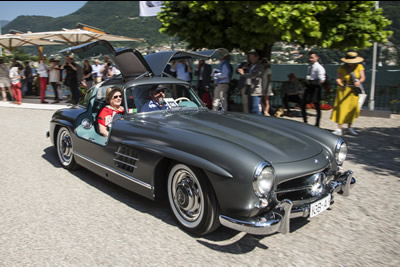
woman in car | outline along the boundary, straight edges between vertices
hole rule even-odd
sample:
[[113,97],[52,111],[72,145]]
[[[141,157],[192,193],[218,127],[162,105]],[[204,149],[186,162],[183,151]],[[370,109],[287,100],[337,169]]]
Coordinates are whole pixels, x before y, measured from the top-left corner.
[[103,108],[100,112],[98,118],[99,131],[102,136],[108,137],[109,127],[113,120],[117,117],[121,117],[125,111],[123,106],[121,106],[122,100],[122,92],[120,88],[116,87],[111,87],[106,90],[106,102],[108,105]]

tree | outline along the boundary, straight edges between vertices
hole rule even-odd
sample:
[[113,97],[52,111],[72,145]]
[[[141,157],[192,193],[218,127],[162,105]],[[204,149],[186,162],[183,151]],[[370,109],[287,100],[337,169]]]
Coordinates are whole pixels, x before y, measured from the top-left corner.
[[382,9],[375,10],[375,1],[164,1],[165,8],[159,13],[158,17],[162,24],[160,32],[175,36],[188,43],[188,48],[193,49],[225,47],[229,50],[236,48],[246,52],[255,48],[261,55],[270,58],[273,44],[278,41],[291,42],[306,46],[316,46],[343,50],[352,49],[360,49],[371,46],[373,42],[386,42],[392,32],[384,30],[391,22],[382,15]]

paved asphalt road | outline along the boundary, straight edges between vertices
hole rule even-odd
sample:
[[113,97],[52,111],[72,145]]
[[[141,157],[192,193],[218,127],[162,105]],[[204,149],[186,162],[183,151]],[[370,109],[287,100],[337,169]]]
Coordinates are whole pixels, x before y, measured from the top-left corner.
[[[58,162],[55,150],[45,136],[53,110],[44,110],[0,107],[0,170],[1,178],[0,201],[0,266],[199,266],[400,266],[400,193],[399,181],[400,163],[400,115],[394,115],[389,119],[360,117],[353,126],[361,133],[359,137],[343,136],[349,142],[350,151],[345,167],[354,171],[357,179],[357,185],[348,198],[337,196],[331,209],[310,220],[300,219],[292,220],[291,233],[286,235],[256,236],[238,232],[222,227],[210,235],[200,238],[192,237],[178,228],[166,202],[153,202],[112,184],[84,169],[71,172],[63,169]],[[328,120],[329,112],[324,112],[321,127],[334,130],[334,124]]]

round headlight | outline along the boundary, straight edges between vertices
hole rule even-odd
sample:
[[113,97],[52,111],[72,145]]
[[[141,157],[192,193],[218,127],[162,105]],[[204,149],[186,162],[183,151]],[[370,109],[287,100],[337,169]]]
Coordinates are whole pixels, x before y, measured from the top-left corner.
[[275,173],[273,168],[270,163],[266,162],[261,162],[256,168],[253,178],[253,187],[255,194],[259,197],[267,197],[273,187],[275,178]]
[[346,158],[347,154],[347,146],[345,142],[342,139],[337,143],[335,153],[336,161],[338,165],[342,165],[344,162]]

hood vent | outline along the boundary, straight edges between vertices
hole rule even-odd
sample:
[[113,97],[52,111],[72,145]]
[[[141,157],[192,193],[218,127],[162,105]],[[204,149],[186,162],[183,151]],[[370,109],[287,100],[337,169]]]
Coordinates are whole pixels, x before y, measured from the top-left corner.
[[115,153],[114,163],[116,167],[121,169],[127,172],[132,173],[137,168],[136,163],[138,160],[138,152],[135,150],[125,146],[120,146],[116,152]]

